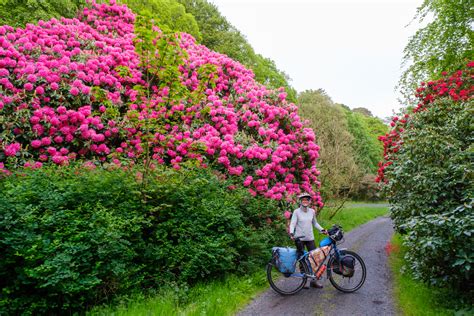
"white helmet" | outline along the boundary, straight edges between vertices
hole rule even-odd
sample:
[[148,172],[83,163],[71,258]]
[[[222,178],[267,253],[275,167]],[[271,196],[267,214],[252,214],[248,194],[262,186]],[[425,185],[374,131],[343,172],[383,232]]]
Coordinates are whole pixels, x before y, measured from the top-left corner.
[[306,192],[301,193],[298,197],[298,200],[301,201],[301,199],[306,198],[307,198],[311,199],[312,198],[310,194]]

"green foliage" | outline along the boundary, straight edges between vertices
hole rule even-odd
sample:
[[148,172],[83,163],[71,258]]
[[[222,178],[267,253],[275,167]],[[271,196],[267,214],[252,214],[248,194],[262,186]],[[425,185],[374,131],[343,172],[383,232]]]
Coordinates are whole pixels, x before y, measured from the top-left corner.
[[64,17],[73,18],[85,4],[86,0],[57,0],[53,1],[35,0],[5,0],[0,2],[0,25],[6,24],[17,27],[23,27],[28,23],[35,23],[39,20],[48,20],[52,18],[57,18]]
[[374,173],[376,172],[379,160],[383,151],[383,147],[378,140],[377,137],[383,134],[378,134],[379,130],[383,130],[384,135],[387,129],[380,119],[369,117],[358,112],[354,112],[344,108],[344,110],[348,124],[348,128],[354,139],[352,146],[356,156],[357,164],[366,172]]
[[201,33],[198,25],[193,15],[186,12],[185,7],[181,4],[174,0],[120,0],[119,2],[127,5],[132,11],[138,15],[151,17],[156,25],[160,27],[163,31],[168,33],[173,32],[185,32],[192,35],[199,41],[201,38]]
[[274,61],[259,54],[255,54],[254,60],[248,65],[254,72],[256,81],[268,87],[273,88],[277,88],[284,87],[287,94],[287,99],[292,102],[296,102],[297,94],[296,90],[291,87],[289,83],[291,79],[286,73],[278,69]]
[[473,194],[474,190],[473,171],[473,132],[472,127],[474,123],[472,112],[473,101],[454,101],[449,98],[442,98],[433,102],[423,111],[416,113],[408,123],[402,135],[403,144],[400,148],[392,165],[388,168],[389,180],[386,188],[390,198],[392,216],[397,229],[404,234],[405,245],[412,250],[406,254],[408,266],[415,277],[439,286],[449,285],[460,290],[469,290],[469,284],[473,277],[474,249],[472,238],[474,231]]
[[363,175],[356,163],[356,158],[355,153],[351,146],[354,139],[349,131],[347,120],[341,107],[334,104],[325,91],[320,89],[315,91],[313,90],[304,91],[298,95],[299,112],[302,118],[309,120],[310,126],[315,132],[318,144],[321,148],[318,163],[318,167],[321,173],[320,177],[322,186],[321,191],[324,201],[341,198],[348,194],[351,194],[357,189],[358,183]]
[[403,268],[408,262],[403,258],[407,253],[409,248],[403,245],[402,238],[399,234],[395,234],[392,239],[390,246],[389,260],[391,269],[394,277],[394,298],[400,312],[404,315],[471,315],[474,311],[471,305],[469,308],[469,302],[463,302],[464,296],[454,295],[451,289],[447,288],[436,288],[413,278],[411,274]]
[[425,0],[418,10],[415,18],[422,22],[428,17],[434,16],[432,21],[417,31],[410,39],[404,51],[404,56],[403,63],[409,65],[403,74],[399,82],[399,86],[407,99],[410,99],[412,92],[419,82],[430,79],[436,79],[440,77],[442,71],[452,72],[455,70],[461,69],[470,61],[474,59],[474,32],[472,26],[474,22],[474,8],[471,0]]
[[2,290],[0,301],[0,313],[13,314],[21,311],[25,314],[69,313],[145,288],[154,288],[175,282],[193,283],[204,279],[218,277],[227,272],[246,272],[268,260],[268,249],[284,236],[283,224],[278,219],[278,209],[274,202],[252,197],[244,189],[229,190],[227,181],[221,180],[207,170],[183,169],[179,172],[172,169],[161,169],[151,172],[147,187],[142,186],[142,174],[134,170],[87,170],[77,167],[64,167],[30,170],[1,179],[0,214],[0,282]]
[[133,260],[140,254],[136,252],[141,245],[137,242],[140,238],[140,227],[146,223],[142,214],[140,197],[136,194],[137,186],[130,175],[124,172],[88,172],[78,169],[62,170],[44,169],[39,171],[32,171],[25,175],[19,174],[3,179],[0,184],[2,195],[0,199],[0,247],[2,254],[0,261],[0,276],[2,292],[0,303],[0,313],[16,313],[21,311],[25,314],[49,311],[69,311],[96,301],[97,297],[103,297],[111,293],[120,292],[139,283],[141,277],[136,274],[142,267]]
[[298,94],[299,113],[305,119],[309,120],[310,126],[315,132],[318,144],[321,148],[318,166],[321,173],[321,192],[325,201],[344,198],[348,196],[359,199],[375,199],[379,198],[378,190],[375,186],[373,173],[376,169],[378,161],[383,150],[383,146],[378,140],[378,136],[386,133],[388,128],[379,118],[373,117],[367,109],[359,108],[352,111],[346,106],[334,103],[324,90],[308,90]]
[[274,62],[270,59],[257,54],[238,29],[232,26],[218,10],[217,6],[205,0],[176,0],[185,6],[187,12],[191,13],[195,18],[199,26],[202,36],[201,43],[211,49],[224,54],[250,68],[254,71],[256,80],[270,88],[277,88],[284,87],[288,95],[287,99],[292,102],[296,102],[296,92],[289,84],[289,76],[277,68]]

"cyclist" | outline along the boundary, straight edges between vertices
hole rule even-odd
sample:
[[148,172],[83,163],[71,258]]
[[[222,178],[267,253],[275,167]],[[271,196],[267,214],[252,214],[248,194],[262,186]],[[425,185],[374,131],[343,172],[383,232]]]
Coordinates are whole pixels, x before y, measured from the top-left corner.
[[[316,214],[315,210],[309,207],[311,200],[311,195],[307,193],[301,193],[298,197],[300,207],[293,212],[290,225],[289,232],[293,241],[296,237],[303,236],[305,237],[299,239],[307,250],[309,252],[317,248],[316,247],[314,239],[313,226],[319,230],[322,234],[327,234],[327,230],[320,226],[316,219]],[[323,287],[321,283],[317,281],[312,280],[310,284],[312,287],[321,288]],[[305,289],[309,287],[305,285]]]

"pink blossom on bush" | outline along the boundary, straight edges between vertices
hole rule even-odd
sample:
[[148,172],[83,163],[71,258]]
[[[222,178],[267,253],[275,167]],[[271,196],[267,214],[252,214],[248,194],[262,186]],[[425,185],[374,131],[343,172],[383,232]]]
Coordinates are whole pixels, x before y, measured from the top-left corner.
[[4,152],[6,156],[15,156],[18,151],[20,151],[21,145],[18,143],[14,143],[10,144],[7,144],[4,149]]
[[[0,98],[0,113],[19,126],[16,134],[0,135],[0,139],[15,139],[26,147],[30,142],[29,153],[36,160],[64,165],[71,159],[91,159],[116,163],[125,160],[133,162],[142,160],[148,147],[151,155],[158,163],[167,163],[177,170],[183,162],[194,160],[203,167],[211,165],[222,173],[235,179],[248,188],[252,195],[260,194],[275,199],[292,196],[304,189],[312,194],[317,204],[323,205],[317,190],[319,173],[315,165],[319,150],[312,130],[304,127],[298,115],[297,106],[287,102],[284,89],[269,90],[255,81],[253,72],[226,56],[212,51],[197,43],[190,35],[182,33],[178,41],[186,59],[178,65],[184,98],[175,98],[170,87],[150,87],[151,95],[147,101],[134,89],[138,85],[146,88],[143,74],[148,70],[140,67],[140,57],[133,46],[135,16],[127,7],[113,3],[109,5],[92,3],[75,19],[41,21],[36,25],[29,24],[25,29],[0,27],[0,47],[6,58],[0,59],[0,86],[5,92]],[[120,116],[111,118],[104,103],[120,110]],[[212,69],[212,79],[199,77],[199,71],[206,68]],[[91,89],[103,92],[105,100],[98,100]],[[166,123],[149,128],[148,119]],[[126,68],[128,76],[120,76],[117,71],[118,67]],[[200,93],[198,102],[189,102],[188,97]],[[24,52],[14,52],[13,47],[25,47]],[[28,120],[22,120],[23,113],[30,113]],[[6,112],[6,108],[18,110]]]

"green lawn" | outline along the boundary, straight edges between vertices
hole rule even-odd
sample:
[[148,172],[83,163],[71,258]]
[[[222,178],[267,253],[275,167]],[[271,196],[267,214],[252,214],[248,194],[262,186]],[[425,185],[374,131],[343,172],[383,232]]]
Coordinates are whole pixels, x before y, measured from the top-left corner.
[[[370,207],[366,206],[362,207],[356,207],[356,204],[350,203],[347,207],[337,213],[335,217],[330,220],[329,218],[332,211],[331,209],[323,209],[321,213],[318,217],[318,222],[326,229],[330,228],[333,224],[337,224],[341,226],[345,232],[347,232],[358,226],[371,220],[375,218],[383,215],[388,214],[388,207]],[[315,240],[318,241],[325,237],[315,232]]]
[[[89,312],[88,315],[112,315],[116,316],[164,315],[232,315],[247,304],[251,299],[269,287],[263,267],[260,272],[246,276],[230,276],[222,280],[216,280],[200,284],[188,290],[171,290],[152,297],[146,298],[138,296],[114,307],[98,307]],[[387,207],[357,207],[351,206],[340,211],[332,220],[328,220],[329,214],[329,208],[321,213],[318,220],[323,227],[328,228],[334,223],[341,225],[346,232],[357,226],[387,213]],[[322,238],[318,233],[317,240]]]
[[452,307],[460,304],[456,301],[456,295],[447,289],[441,289],[432,287],[420,281],[413,279],[409,273],[402,273],[401,270],[404,263],[404,253],[408,250],[403,247],[400,235],[395,234],[392,240],[392,244],[390,258],[390,264],[394,278],[394,288],[395,300],[399,310],[402,315],[473,315],[474,310],[457,311]]

